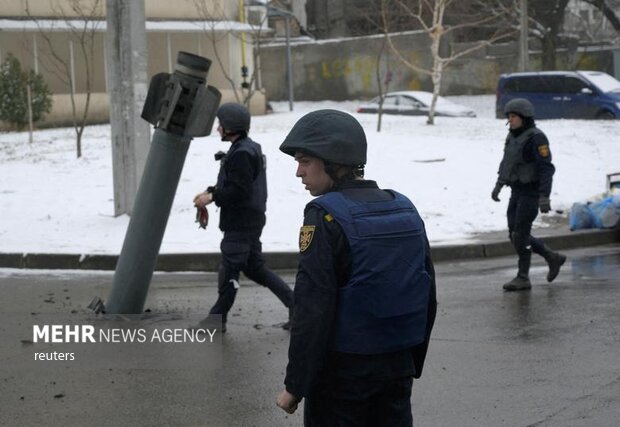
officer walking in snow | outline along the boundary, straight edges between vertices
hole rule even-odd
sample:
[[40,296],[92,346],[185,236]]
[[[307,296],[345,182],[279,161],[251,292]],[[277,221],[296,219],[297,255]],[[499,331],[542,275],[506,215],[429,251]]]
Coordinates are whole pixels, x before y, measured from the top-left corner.
[[552,178],[555,171],[547,138],[544,133],[534,125],[534,106],[527,99],[517,98],[510,101],[505,105],[504,112],[508,120],[509,132],[505,144],[503,158],[500,164],[497,181],[491,196],[494,201],[499,202],[499,194],[503,186],[510,186],[511,192],[507,213],[509,237],[518,255],[518,272],[515,278],[503,285],[505,291],[515,291],[531,289],[529,271],[532,251],[544,257],[548,265],[547,281],[552,282],[557,276],[567,257],[553,251],[540,240],[530,235],[532,224],[539,211],[544,214],[550,211],[550,194],[552,186]]
[[[218,130],[222,141],[229,141],[232,145],[220,162],[220,169],[216,185],[195,196],[194,205],[198,208],[203,208],[213,202],[221,209],[219,227],[224,234],[221,244],[222,259],[219,267],[218,284],[218,299],[209,314],[222,315],[222,332],[226,331],[227,314],[233,305],[239,285],[239,277],[241,271],[250,279],[268,288],[291,310],[293,303],[293,293],[290,287],[278,276],[265,266],[260,238],[266,219],[265,215],[267,195],[266,172],[266,162],[259,144],[248,137],[251,117],[247,109],[240,104],[229,103],[221,105],[217,113],[219,123]],[[209,324],[210,319],[208,316],[198,327]],[[282,326],[288,330],[288,322]]]
[[366,136],[361,126],[351,115],[335,110],[320,110],[305,115],[294,126],[280,147],[281,151],[294,157],[298,164],[296,175],[312,196],[319,196],[306,205],[299,241],[300,256],[295,288],[295,303],[284,391],[277,397],[277,406],[292,414],[301,400],[305,398],[304,421],[305,426],[412,426],[411,398],[412,380],[421,376],[436,312],[435,274],[423,222],[410,199],[392,190],[381,190],[374,181],[362,179],[367,149]]

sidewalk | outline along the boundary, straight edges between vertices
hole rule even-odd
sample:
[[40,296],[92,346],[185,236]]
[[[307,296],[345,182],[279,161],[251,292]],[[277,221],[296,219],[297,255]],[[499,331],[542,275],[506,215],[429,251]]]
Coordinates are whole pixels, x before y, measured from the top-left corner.
[[[0,268],[52,269],[77,270],[115,270],[118,255],[74,254],[18,253],[0,253]],[[507,235],[507,230],[477,234],[467,243],[430,245],[434,262],[447,262],[455,260],[489,258],[515,254]],[[598,229],[570,231],[563,217],[546,227],[534,229],[532,234],[543,239],[553,250],[561,250],[602,245],[620,242],[620,228],[604,230]],[[184,253],[182,254],[159,254],[155,271],[217,271],[220,258],[220,253]],[[296,269],[298,252],[269,252],[264,254],[267,263],[270,268],[280,270]]]

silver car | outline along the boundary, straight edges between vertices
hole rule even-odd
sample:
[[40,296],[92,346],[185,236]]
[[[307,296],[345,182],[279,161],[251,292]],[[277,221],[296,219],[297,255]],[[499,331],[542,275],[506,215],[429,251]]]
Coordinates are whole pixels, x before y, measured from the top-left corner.
[[[424,116],[428,115],[433,94],[429,92],[419,91],[401,91],[397,92],[390,92],[386,94],[383,105],[383,114],[416,115]],[[460,117],[476,117],[475,112],[469,108],[452,102],[440,96],[437,100],[435,112],[435,116]],[[357,110],[358,113],[378,113],[380,97],[377,97],[367,103],[361,105]]]

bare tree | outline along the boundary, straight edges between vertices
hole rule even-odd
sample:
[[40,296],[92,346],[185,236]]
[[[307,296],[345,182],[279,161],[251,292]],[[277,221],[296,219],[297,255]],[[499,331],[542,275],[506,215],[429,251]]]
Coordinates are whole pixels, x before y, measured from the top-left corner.
[[[45,28],[39,18],[31,14],[28,1],[26,1],[26,15],[36,23],[40,35],[48,47],[47,53],[50,57],[49,66],[49,71],[53,73],[67,86],[70,96],[73,126],[76,134],[76,154],[79,159],[82,154],[82,136],[87,122],[95,71],[94,64],[95,36],[102,21],[101,17],[103,13],[103,0],[85,0],[55,0],[50,3],[55,19],[64,23],[68,31],[69,51],[69,57],[63,54],[58,46],[53,43],[49,30]],[[76,71],[74,67],[76,62],[73,48],[74,42],[82,58],[81,66],[79,72],[83,76],[85,84],[85,101],[83,110],[79,112],[76,102]]]
[[[377,84],[378,97],[377,124],[377,132],[381,131],[384,101],[392,79],[391,60],[389,53],[388,35],[385,31],[385,25],[383,25],[383,21],[379,4],[376,0],[363,1],[362,4],[355,7],[353,13],[357,18],[353,31],[361,34],[368,33],[383,33],[381,44],[376,56],[375,67],[375,76]],[[398,24],[393,20],[393,15],[390,15],[385,18],[390,20],[390,26]]]
[[620,0],[581,0],[594,6],[601,11],[601,12],[610,23],[617,32],[620,33]]
[[[428,117],[427,124],[434,124],[434,118],[437,99],[441,90],[441,82],[444,69],[456,60],[466,55],[483,48],[499,40],[512,36],[516,32],[511,29],[494,29],[485,39],[473,43],[463,49],[451,52],[446,56],[442,55],[440,48],[443,37],[452,32],[479,27],[486,26],[498,20],[498,16],[494,14],[473,14],[456,21],[452,24],[447,24],[444,19],[449,8],[458,6],[459,2],[454,0],[381,0],[381,10],[384,27],[388,42],[392,50],[402,63],[412,70],[421,74],[430,76],[433,86],[433,95]],[[395,45],[393,41],[394,34],[390,32],[388,15],[393,14],[396,9],[402,17],[407,17],[411,22],[413,27],[420,26],[430,39],[431,45],[432,66],[429,70],[409,60]]]
[[[379,100],[377,128],[377,132],[381,131],[383,108],[385,97],[389,90],[389,85],[392,79],[392,73],[390,64],[389,51],[387,50],[388,44],[387,34],[381,43],[381,47],[377,54],[376,69],[375,73],[376,77],[379,96]],[[381,60],[385,57],[385,61]],[[384,65],[382,68],[382,61]]]
[[[541,41],[542,51],[542,62],[541,69],[546,70],[556,70],[556,55],[557,47],[561,38],[566,36],[563,26],[569,0],[528,0],[528,13],[529,35]],[[503,16],[503,25],[514,29],[518,28],[520,9],[518,0],[496,0],[492,6],[488,9],[490,13]],[[616,30],[620,33],[620,0],[578,0],[584,3],[590,4],[598,8]]]
[[[557,48],[560,38],[563,34],[564,18],[569,0],[528,0],[528,19],[529,35],[539,40],[541,44],[542,52],[542,64],[541,66],[543,70],[552,70],[556,69],[556,54]],[[518,30],[520,10],[520,2],[517,0],[496,0],[493,5],[489,7],[489,13],[503,16],[503,25]]]
[[[203,29],[210,42],[217,62],[224,77],[229,83],[237,102],[245,105],[249,105],[251,98],[259,88],[257,84],[259,73],[258,63],[260,58],[260,41],[263,34],[263,28],[266,28],[266,14],[257,22],[249,23],[251,29],[248,40],[245,32],[235,32],[231,25],[226,28],[228,21],[225,11],[220,7],[218,2],[214,2],[207,0],[194,0],[195,7],[203,23]],[[251,49],[252,53],[253,66],[249,67],[244,63],[241,70],[243,81],[239,87],[224,62],[219,49],[220,42],[232,37],[239,39],[242,47],[242,55],[245,62],[245,49]]]
[[556,69],[556,54],[559,36],[563,30],[564,19],[565,13],[569,0],[530,0],[528,7],[530,22],[531,33],[536,37],[540,39],[542,44],[542,70],[552,70]]
[[[600,13],[585,13],[581,10],[567,9],[567,32],[574,42],[575,50],[573,56],[576,51],[577,40],[580,42],[599,43],[603,41],[611,42],[620,38],[620,22],[618,17],[615,17],[613,10],[609,10],[611,20],[599,9],[592,5],[590,1],[586,0],[581,3],[587,7],[586,12],[592,11]],[[620,12],[620,0],[618,0],[618,9]],[[614,25],[619,25],[618,29],[614,28]],[[610,24],[612,28],[609,28]]]

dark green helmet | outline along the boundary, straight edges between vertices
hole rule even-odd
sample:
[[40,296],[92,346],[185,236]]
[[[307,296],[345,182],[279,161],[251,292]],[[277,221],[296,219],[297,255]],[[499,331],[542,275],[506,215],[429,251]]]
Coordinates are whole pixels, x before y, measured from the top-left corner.
[[305,115],[297,121],[281,145],[280,150],[289,155],[294,156],[296,152],[301,152],[334,164],[354,166],[362,166],[366,164],[367,142],[363,128],[353,116],[344,112],[330,109],[324,109],[312,112]]
[[216,114],[217,117],[221,125],[226,132],[236,133],[249,132],[251,117],[249,111],[243,105],[234,103],[225,103],[220,106]]
[[515,98],[506,103],[504,109],[504,113],[506,116],[510,113],[513,113],[525,118],[531,117],[532,119],[534,116],[534,108],[531,102],[526,99],[522,98]]

